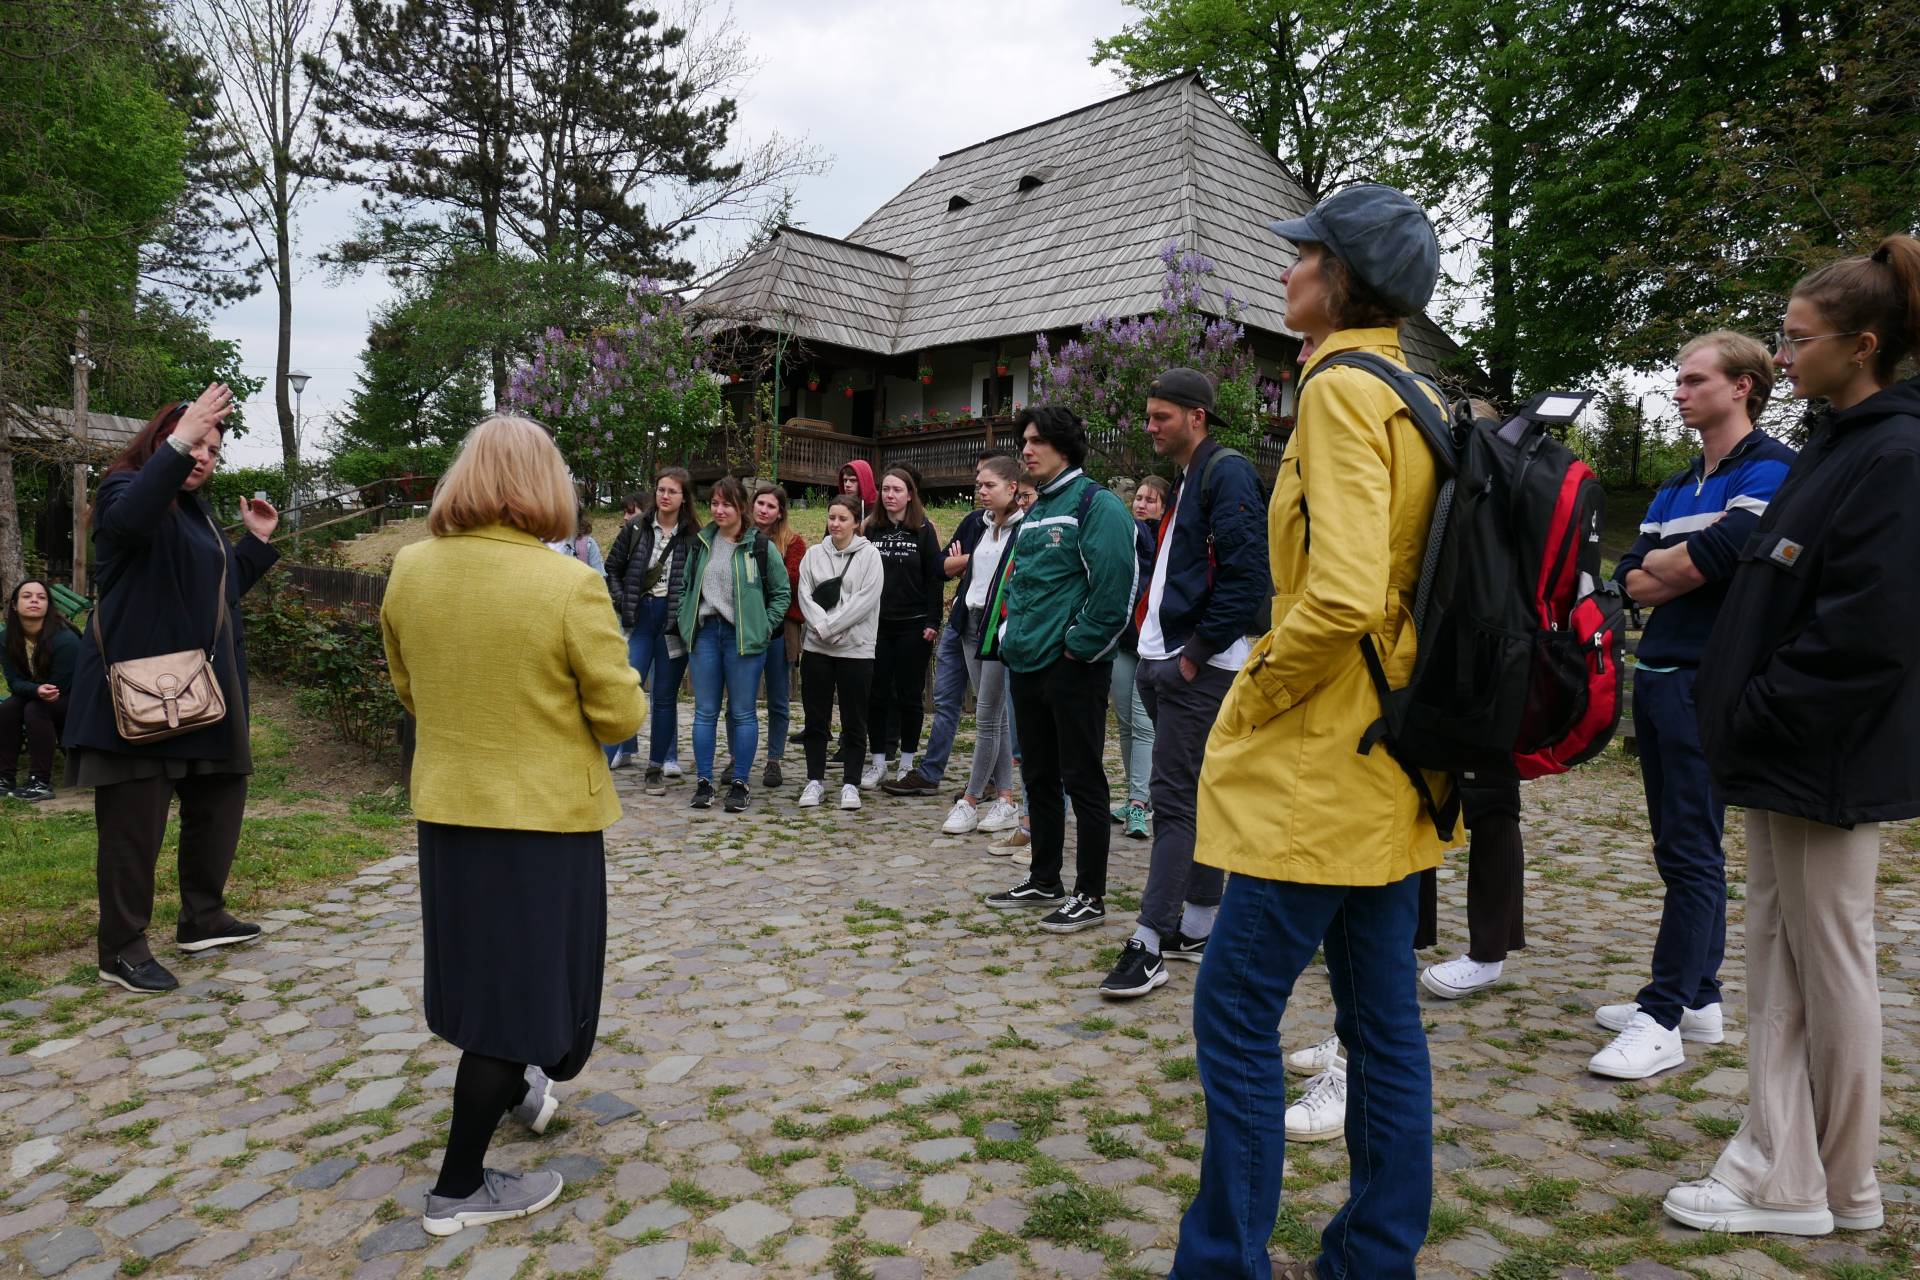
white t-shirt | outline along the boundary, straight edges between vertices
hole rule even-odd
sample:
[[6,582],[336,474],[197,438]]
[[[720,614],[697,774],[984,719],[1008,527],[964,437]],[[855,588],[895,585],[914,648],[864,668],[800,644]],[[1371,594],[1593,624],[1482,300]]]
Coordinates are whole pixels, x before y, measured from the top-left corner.
[[[1143,660],[1163,660],[1178,657],[1185,646],[1169,646],[1161,629],[1158,616],[1164,597],[1169,556],[1174,540],[1175,526],[1181,505],[1177,502],[1167,518],[1167,526],[1156,553],[1154,569],[1149,588],[1146,614],[1140,630],[1138,653]],[[1229,671],[1238,671],[1243,667],[1250,653],[1250,641],[1240,636],[1233,644],[1213,655],[1208,662],[1210,666]],[[1181,498],[1186,497],[1187,487],[1182,486]]]
[[1003,526],[996,528],[991,517],[987,520],[981,537],[971,554],[969,565],[970,577],[965,603],[970,612],[985,607],[989,590],[1006,548],[1011,542],[1023,513],[1016,510]]

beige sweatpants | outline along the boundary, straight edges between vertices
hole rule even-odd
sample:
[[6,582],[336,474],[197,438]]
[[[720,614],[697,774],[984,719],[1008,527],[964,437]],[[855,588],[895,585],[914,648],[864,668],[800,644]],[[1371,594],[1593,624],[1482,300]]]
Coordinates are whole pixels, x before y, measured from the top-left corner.
[[1717,1162],[1712,1175],[1758,1207],[1791,1210],[1829,1208],[1838,1216],[1867,1216],[1882,1208],[1874,1165],[1879,1136],[1882,1028],[1876,977],[1874,906],[1879,843],[1878,823],[1843,829],[1772,812],[1749,810],[1746,815],[1748,860],[1746,925],[1750,1103],[1745,1122]]

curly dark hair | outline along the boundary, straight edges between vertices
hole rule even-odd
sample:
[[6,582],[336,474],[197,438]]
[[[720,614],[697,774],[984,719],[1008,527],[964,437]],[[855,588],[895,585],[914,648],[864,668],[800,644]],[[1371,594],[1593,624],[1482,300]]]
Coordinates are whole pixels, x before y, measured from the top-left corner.
[[1071,468],[1083,465],[1090,447],[1088,437],[1081,419],[1069,409],[1062,406],[1049,405],[1022,409],[1013,422],[1014,430],[1022,439],[1027,425],[1034,426],[1040,439],[1062,454]]

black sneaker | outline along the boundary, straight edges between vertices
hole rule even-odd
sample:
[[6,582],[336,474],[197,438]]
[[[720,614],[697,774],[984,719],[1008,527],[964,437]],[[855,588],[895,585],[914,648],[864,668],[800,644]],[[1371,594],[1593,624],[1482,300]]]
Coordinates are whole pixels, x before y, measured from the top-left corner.
[[983,901],[989,908],[1008,909],[1034,907],[1055,907],[1067,901],[1064,885],[1043,886],[1030,879],[1010,890],[987,895]]
[[881,790],[890,795],[907,797],[934,794],[938,792],[941,783],[928,779],[916,769],[903,778],[886,779],[880,783]]
[[730,784],[724,805],[724,810],[729,813],[740,813],[747,809],[749,802],[749,789],[744,782],[736,780]]
[[1177,930],[1171,937],[1162,940],[1161,957],[1167,960],[1183,960],[1196,963],[1200,962],[1207,944],[1207,937],[1192,938]]
[[1119,959],[1098,989],[1104,997],[1125,998],[1142,996],[1169,981],[1169,974],[1160,956],[1152,952],[1137,938],[1127,940]]
[[209,926],[178,924],[176,928],[176,942],[183,951],[195,953],[222,946],[244,943],[258,938],[263,931],[258,924],[245,923],[226,915]]
[[37,775],[30,775],[27,785],[13,788],[11,793],[18,799],[30,802],[39,802],[53,798],[54,792],[48,779]]
[[666,785],[662,768],[657,765],[649,765],[645,772],[643,785],[645,793],[651,795],[665,795]]
[[156,960],[150,958],[137,965],[131,964],[123,958],[116,958],[111,966],[100,967],[99,971],[100,980],[119,985],[129,991],[139,994],[155,994],[168,992],[179,988],[178,979]]
[[706,779],[699,779],[691,799],[690,807],[703,810],[712,808],[715,792],[712,782]]
[[1076,894],[1058,909],[1039,921],[1041,928],[1051,932],[1069,933],[1103,924],[1106,916],[1103,899],[1090,897],[1083,894]]
[[764,767],[762,779],[763,786],[770,788],[776,788],[783,785],[784,781],[780,760],[769,759]]

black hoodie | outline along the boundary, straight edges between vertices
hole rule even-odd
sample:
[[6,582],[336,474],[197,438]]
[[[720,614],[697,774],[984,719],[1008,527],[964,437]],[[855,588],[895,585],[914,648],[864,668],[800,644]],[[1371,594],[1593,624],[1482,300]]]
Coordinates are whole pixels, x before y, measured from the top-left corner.
[[915,530],[882,518],[870,521],[865,535],[881,555],[885,577],[879,617],[882,625],[895,631],[910,628],[938,630],[942,623],[942,605],[945,586],[944,559],[935,529],[928,521]]
[[1721,801],[1836,825],[1920,817],[1920,384],[1897,384],[1830,418],[1827,428],[1804,448],[1746,544],[1703,660],[1694,696],[1702,737]]

